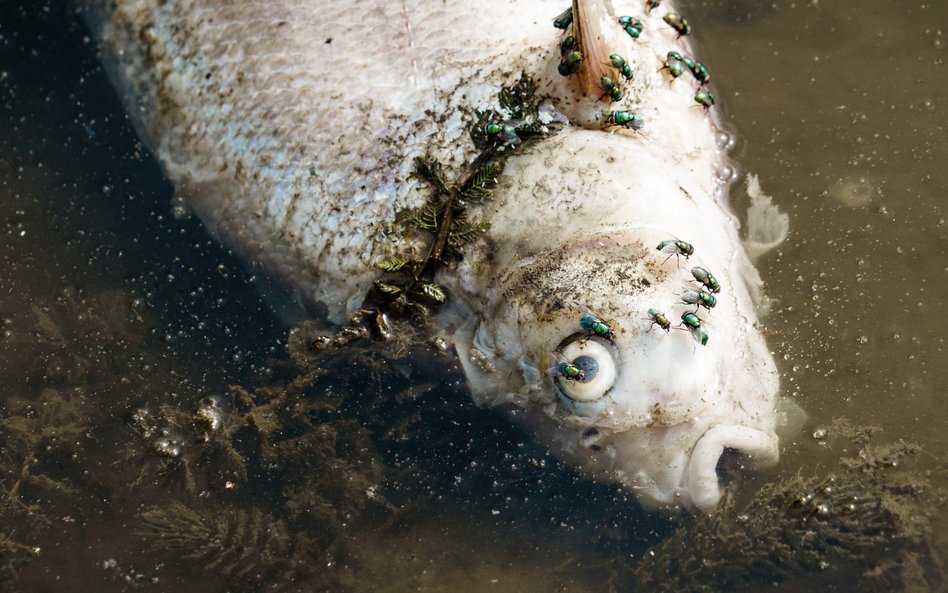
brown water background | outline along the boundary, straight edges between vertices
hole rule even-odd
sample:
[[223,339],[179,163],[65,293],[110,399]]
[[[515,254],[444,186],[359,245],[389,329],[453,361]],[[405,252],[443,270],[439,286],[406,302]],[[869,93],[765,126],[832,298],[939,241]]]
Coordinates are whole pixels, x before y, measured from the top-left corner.
[[[131,494],[117,495],[134,477],[121,462],[137,436],[128,423],[137,406],[165,403],[192,410],[202,398],[225,393],[229,384],[257,387],[282,376],[286,327],[300,318],[283,294],[209,238],[198,222],[172,206],[172,189],[139,143],[96,61],[95,45],[69,4],[4,1],[0,7],[0,415],[29,414],[43,419],[43,393],[52,390],[95,412],[96,427],[72,437],[85,458],[45,459],[47,475],[62,475],[75,490],[69,503],[28,490],[47,523],[31,532],[28,519],[0,525],[0,533],[41,550],[19,576],[22,590],[225,590],[212,569],[188,571],[165,557],[150,557],[135,533],[135,515],[177,492],[155,478]],[[812,435],[835,418],[882,427],[882,439],[918,442],[934,483],[945,487],[948,369],[945,310],[948,299],[948,73],[944,65],[948,3],[814,0],[795,2],[685,2],[682,11],[692,23],[700,57],[711,71],[720,111],[736,133],[738,168],[758,175],[763,188],[790,217],[790,238],[758,264],[775,305],[766,323],[783,375],[783,392],[794,397],[809,417],[801,435],[784,446],[779,469],[743,480],[742,493],[798,471],[812,476],[835,468],[841,450]],[[677,523],[642,513],[624,494],[577,478],[487,411],[464,411],[468,425],[435,427],[461,443],[446,452],[436,498],[401,524],[398,534],[383,530],[359,540],[367,565],[363,590],[545,591],[592,590],[611,569],[607,554],[637,555],[669,535]],[[500,483],[525,464],[538,467],[528,481]],[[94,472],[98,484],[69,473],[76,466]],[[737,207],[744,205],[741,180],[732,191]],[[3,489],[12,489],[18,475],[4,473]],[[936,529],[948,527],[943,511]]]

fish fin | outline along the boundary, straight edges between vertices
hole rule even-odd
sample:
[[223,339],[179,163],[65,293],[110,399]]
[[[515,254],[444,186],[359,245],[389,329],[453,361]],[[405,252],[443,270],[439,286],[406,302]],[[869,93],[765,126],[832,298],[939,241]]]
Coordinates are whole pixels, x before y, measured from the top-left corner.
[[783,442],[792,442],[802,431],[804,425],[808,419],[808,415],[804,409],[793,399],[787,396],[780,395],[776,399],[776,432]]
[[740,278],[744,283],[760,317],[767,315],[771,308],[772,300],[763,293],[763,281],[756,267],[752,264],[750,259],[746,256],[742,255],[739,259],[737,272]]
[[747,193],[750,199],[747,222],[747,233],[744,241],[745,247],[751,260],[756,261],[761,256],[775,248],[786,239],[789,231],[789,215],[780,212],[770,196],[762,192],[758,177],[750,173],[747,177]]

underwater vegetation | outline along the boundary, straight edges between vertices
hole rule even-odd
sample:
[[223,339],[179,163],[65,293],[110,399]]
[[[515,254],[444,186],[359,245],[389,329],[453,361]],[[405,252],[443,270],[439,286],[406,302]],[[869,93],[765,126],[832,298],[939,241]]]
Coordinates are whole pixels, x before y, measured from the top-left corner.
[[[0,423],[0,591],[18,591],[18,576],[43,563],[50,543],[105,515],[104,532],[125,530],[137,547],[131,556],[102,561],[103,573],[118,589],[160,587],[198,575],[227,589],[289,591],[360,591],[368,585],[355,575],[375,560],[364,551],[366,538],[381,538],[396,548],[410,540],[413,526],[434,507],[507,504],[526,531],[575,516],[575,501],[563,489],[570,471],[528,444],[520,459],[509,455],[529,440],[471,404],[452,355],[417,322],[372,311],[358,314],[351,325],[331,332],[311,320],[288,332],[285,354],[273,358],[271,379],[210,394],[199,391],[168,398],[182,369],[147,345],[150,312],[120,290],[95,295],[67,289],[53,303],[37,304],[32,327],[16,345],[28,364],[19,378],[9,376]],[[590,485],[598,500],[576,537],[597,533],[594,546],[575,557],[615,590],[752,591],[780,584],[787,590],[815,582],[867,591],[935,591],[945,583],[939,552],[932,546],[931,519],[944,496],[912,460],[927,455],[909,442],[877,443],[872,431],[839,421],[829,427],[827,442],[841,450],[838,469],[813,475],[804,472],[766,486],[748,501],[730,500],[714,514],[680,518],[646,537],[633,528],[648,515],[608,485]],[[388,566],[395,591],[416,588],[416,566]]]
[[218,574],[230,582],[282,590],[290,583],[312,577],[326,562],[319,562],[313,551],[321,548],[304,533],[292,534],[285,523],[256,509],[196,509],[176,501],[167,506],[144,512],[138,516],[141,532],[159,553],[171,552],[202,565],[207,572]]
[[739,507],[730,501],[712,515],[695,517],[694,524],[679,528],[673,536],[654,547],[633,572],[636,585],[688,592],[711,591],[745,591],[782,582],[792,591],[805,574],[807,586],[824,590],[873,591],[939,591],[945,584],[944,568],[930,538],[931,523],[944,498],[919,471],[899,471],[908,458],[922,453],[917,447],[904,441],[876,445],[869,440],[874,428],[855,427],[838,420],[828,432],[851,440],[859,447],[855,457],[841,457],[839,471],[822,477],[798,475],[764,486],[747,505]]

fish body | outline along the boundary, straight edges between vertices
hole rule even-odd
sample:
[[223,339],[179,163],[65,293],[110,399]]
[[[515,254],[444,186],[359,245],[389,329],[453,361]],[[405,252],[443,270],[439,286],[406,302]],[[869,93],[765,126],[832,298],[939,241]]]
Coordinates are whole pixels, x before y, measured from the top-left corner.
[[[694,105],[694,81],[670,80],[661,72],[668,51],[692,52],[655,9],[645,14],[642,2],[577,1],[565,33],[550,24],[564,9],[538,0],[493,1],[453,7],[439,1],[357,2],[194,0],[87,0],[87,12],[112,77],[136,126],[180,192],[214,234],[254,263],[287,280],[331,321],[342,324],[359,306],[380,275],[377,263],[396,257],[424,257],[431,237],[400,222],[398,214],[425,206],[433,187],[417,176],[415,158],[428,156],[455,176],[480,153],[470,138],[480,112],[496,108],[500,91],[527,77],[533,83],[548,136],[507,158],[491,200],[470,210],[490,227],[463,251],[463,261],[441,268],[436,279],[450,295],[436,322],[455,345],[476,401],[501,408],[583,472],[630,487],[648,507],[713,509],[722,495],[715,468],[723,449],[733,448],[761,467],[778,459],[775,405],[779,375],[756,324],[759,279],[741,243],[720,172],[726,163],[713,113]],[[694,246],[690,261],[714,270],[722,287],[713,319],[702,324],[712,339],[698,347],[685,331],[650,332],[652,307],[680,316],[680,285],[691,277],[688,268],[653,247],[673,236]],[[563,76],[559,68],[564,35],[586,38],[580,71]],[[586,309],[609,320],[612,336],[591,335],[578,322]],[[563,358],[582,362],[583,382],[544,372]],[[645,132],[614,125],[614,111],[634,113],[648,123]],[[612,103],[597,86],[601,76],[610,75],[625,91]],[[628,81],[609,69],[611,53],[623,55],[634,77]],[[643,24],[639,38],[628,36],[616,17],[634,14]],[[585,437],[593,428],[600,436],[593,447]]]

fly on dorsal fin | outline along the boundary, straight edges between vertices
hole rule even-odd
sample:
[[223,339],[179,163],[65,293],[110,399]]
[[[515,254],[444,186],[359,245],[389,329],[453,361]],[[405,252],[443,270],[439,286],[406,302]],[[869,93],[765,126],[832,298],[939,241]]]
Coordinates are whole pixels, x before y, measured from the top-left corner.
[[603,113],[608,114],[610,108],[622,109],[618,106],[633,88],[634,72],[632,54],[635,47],[634,40],[642,33],[643,25],[640,19],[629,16],[617,16],[610,0],[573,0],[571,7],[556,16],[552,24],[563,31],[556,51],[558,83],[554,83],[554,92],[559,95],[571,121],[579,126],[600,127],[608,123]]
[[[621,97],[621,91],[613,95],[609,95],[610,90],[602,88],[603,78],[613,81],[614,89],[619,87],[614,83],[619,80],[620,71],[610,62],[609,56],[615,53],[609,46],[609,33],[615,34],[617,22],[609,0],[573,0],[574,22],[574,34],[581,49],[587,58],[577,77],[577,81],[580,92],[585,95],[600,94],[603,100],[611,100],[615,97]],[[604,96],[601,91],[607,91]]]

